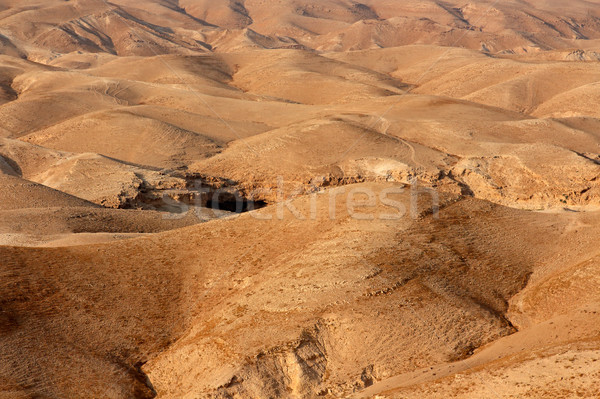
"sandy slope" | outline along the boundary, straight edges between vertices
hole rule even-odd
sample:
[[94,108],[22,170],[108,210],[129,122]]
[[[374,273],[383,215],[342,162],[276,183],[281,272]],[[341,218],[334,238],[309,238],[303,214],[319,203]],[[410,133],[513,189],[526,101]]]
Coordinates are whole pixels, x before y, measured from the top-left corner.
[[[90,0],[0,0],[0,398],[211,398],[304,398],[323,397],[438,398],[597,397],[599,289],[597,236],[600,225],[600,71],[600,3],[596,0],[471,1],[398,0],[117,0],[110,2]],[[371,192],[376,202],[353,217],[347,204],[359,193]],[[246,212],[252,199],[265,208],[234,215],[236,196]],[[438,220],[431,203],[436,197],[442,202]]]
[[[484,344],[514,332],[508,300],[526,284],[530,276],[559,255],[570,258],[573,266],[595,246],[596,215],[587,215],[592,231],[567,230],[574,216],[512,210],[476,200],[443,199],[444,208],[439,221],[430,216],[414,221],[407,215],[400,219],[374,222],[350,218],[345,212],[345,190],[371,187],[375,192],[400,186],[391,184],[338,188],[337,221],[328,218],[329,193],[318,196],[316,220],[297,220],[286,209],[282,220],[277,220],[277,205],[257,212],[275,217],[273,221],[261,220],[249,214],[232,220],[211,222],[197,227],[109,245],[76,247],[66,250],[41,250],[3,249],[7,276],[4,287],[26,278],[27,286],[18,286],[8,308],[15,321],[7,325],[5,353],[8,381],[30,382],[24,370],[33,368],[41,379],[30,392],[69,397],[83,388],[97,396],[128,395],[131,389],[147,390],[144,386],[133,382],[141,377],[134,364],[151,360],[144,368],[158,393],[166,397],[204,396],[212,392],[263,397],[290,394],[312,396],[322,391],[337,396],[391,375],[462,358]],[[22,352],[8,351],[13,342],[36,342],[39,332],[51,337],[24,358]],[[394,208],[382,206],[363,210],[365,214],[394,213]],[[310,197],[292,203],[304,215],[310,208]],[[390,196],[408,204],[409,191]],[[59,361],[63,370],[80,370],[74,374],[57,374]],[[430,196],[423,194],[421,209],[426,212]],[[561,244],[578,241],[567,253]],[[177,337],[183,337],[163,353],[166,345]],[[594,324],[594,318],[584,317],[580,322]],[[96,361],[86,357],[93,346]],[[7,366],[18,359],[20,367]],[[545,241],[532,239],[543,234]],[[102,287],[111,287],[109,296]],[[536,345],[519,342],[527,348]]]

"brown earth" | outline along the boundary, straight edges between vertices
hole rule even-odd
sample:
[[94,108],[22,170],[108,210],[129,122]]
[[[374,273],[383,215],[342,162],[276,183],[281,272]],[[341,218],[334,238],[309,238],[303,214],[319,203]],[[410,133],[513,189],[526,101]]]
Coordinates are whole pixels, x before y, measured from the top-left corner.
[[579,0],[476,1],[432,0],[113,0],[0,0],[0,398],[543,398],[600,397],[600,279],[600,109],[600,2]]

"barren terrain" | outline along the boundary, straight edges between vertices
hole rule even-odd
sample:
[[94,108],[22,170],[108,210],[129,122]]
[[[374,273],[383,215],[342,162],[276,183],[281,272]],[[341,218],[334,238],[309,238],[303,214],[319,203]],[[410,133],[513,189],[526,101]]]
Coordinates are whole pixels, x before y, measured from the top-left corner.
[[0,398],[491,398],[600,398],[600,107],[600,0],[405,0],[0,0]]

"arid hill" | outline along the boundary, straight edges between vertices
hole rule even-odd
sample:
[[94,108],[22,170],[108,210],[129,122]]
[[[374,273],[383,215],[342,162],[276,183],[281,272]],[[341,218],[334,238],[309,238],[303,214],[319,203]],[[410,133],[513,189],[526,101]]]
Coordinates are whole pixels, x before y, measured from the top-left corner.
[[597,398],[600,365],[600,123],[600,0],[455,1],[417,0],[0,0],[0,398],[528,398]]

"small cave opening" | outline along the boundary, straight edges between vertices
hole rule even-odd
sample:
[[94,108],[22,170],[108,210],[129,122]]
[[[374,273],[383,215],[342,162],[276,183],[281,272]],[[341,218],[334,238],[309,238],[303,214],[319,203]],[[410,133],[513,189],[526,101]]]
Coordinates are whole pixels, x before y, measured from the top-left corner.
[[233,194],[228,192],[223,192],[219,193],[217,192],[210,196],[210,197],[206,203],[205,207],[213,209],[235,213],[243,213],[263,208],[269,204],[262,200],[256,200],[244,198],[237,194]]

